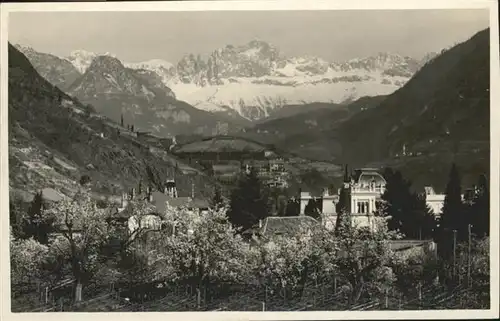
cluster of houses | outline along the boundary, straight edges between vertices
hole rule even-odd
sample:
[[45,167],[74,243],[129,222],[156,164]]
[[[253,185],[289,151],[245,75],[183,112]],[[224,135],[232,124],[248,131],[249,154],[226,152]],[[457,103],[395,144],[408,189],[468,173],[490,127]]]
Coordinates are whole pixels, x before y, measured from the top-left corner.
[[242,160],[221,162],[216,164],[211,165],[211,174],[218,178],[221,181],[231,182],[237,179],[237,175],[242,172],[248,172],[251,167],[255,168],[259,177],[263,183],[270,187],[283,189],[289,186],[290,175],[285,166],[285,161],[281,158],[274,159],[253,161],[246,161]]
[[249,172],[251,167],[255,168],[260,179],[268,186],[274,188],[279,188],[283,189],[289,187],[290,174],[286,167],[286,162],[283,158],[275,157],[273,153],[268,159],[260,161],[250,161],[242,162],[242,171]]
[[[377,210],[377,206],[386,187],[386,180],[374,169],[366,168],[356,170],[344,180],[344,185],[337,191],[326,190],[320,198],[320,219],[315,219],[305,214],[305,209],[309,201],[317,198],[306,192],[300,192],[300,214],[296,216],[270,216],[260,221],[257,225],[243,233],[249,240],[258,241],[268,241],[278,236],[291,236],[311,228],[320,227],[333,231],[337,218],[337,206],[341,189],[347,190],[348,200],[347,209],[351,215],[352,223],[359,227],[367,227],[372,230],[376,228],[377,219],[382,219],[374,215]],[[135,188],[122,195],[120,204],[108,209],[107,220],[122,226],[129,237],[141,229],[152,231],[165,229],[166,227],[163,217],[167,207],[178,208],[195,211],[208,211],[210,206],[207,200],[191,196],[179,196],[176,186],[175,180],[167,180],[163,191],[153,191],[149,186],[144,193],[136,193]],[[430,186],[425,189],[427,203],[437,216],[440,212],[444,201],[444,195],[436,194]],[[390,244],[398,249],[403,250],[418,247],[429,247],[432,242],[428,241],[414,240]],[[134,200],[148,202],[153,210],[150,214],[142,215],[139,222],[132,205]]]
[[[268,242],[279,236],[295,236],[299,233],[319,227],[333,230],[337,219],[336,206],[339,200],[340,189],[337,193],[330,191],[325,191],[321,198],[321,218],[317,220],[305,214],[305,208],[308,202],[315,198],[305,191],[300,194],[300,214],[296,216],[271,216],[259,221],[258,225],[243,232],[243,233],[251,243],[264,241]],[[147,190],[143,199],[153,205],[155,212],[142,217],[142,222],[138,222],[128,201],[137,198],[133,189],[131,193],[123,194],[121,206],[114,208],[109,218],[127,226],[128,232],[132,234],[141,227],[156,230],[165,228],[161,218],[167,207],[182,208],[189,210],[205,211],[209,209],[209,205],[207,201],[193,197],[179,197],[174,180],[168,180],[164,192]],[[345,182],[342,188],[348,191],[348,210],[351,214],[352,223],[359,227],[367,227],[373,230],[377,227],[376,220],[381,219],[374,215],[377,209],[377,204],[385,190],[386,181],[375,169],[363,168],[354,171],[353,175]],[[391,247],[398,251],[427,251],[435,249],[435,244],[428,240],[405,240],[391,242]],[[444,196],[434,193],[431,188],[426,188],[426,193],[432,197],[428,197],[428,205],[438,214],[443,204]]]
[[[195,197],[193,192],[191,196],[179,196],[177,190],[175,180],[167,180],[163,192],[157,191],[153,191],[152,187],[147,187],[146,192],[137,196],[134,188],[128,193],[123,193],[120,205],[115,207],[111,207],[108,212],[108,222],[113,222],[121,225],[127,228],[129,235],[134,235],[138,229],[157,230],[163,229],[165,226],[162,218],[168,206],[174,208],[182,208],[191,211],[208,211],[210,206],[208,202],[204,199]],[[130,201],[141,201],[148,202],[151,206],[153,212],[143,215],[138,218]]]
[[[322,215],[322,220],[326,228],[333,229],[337,218],[337,214],[336,210],[341,189],[346,189],[349,200],[346,208],[351,215],[354,224],[361,227],[368,227],[372,230],[376,226],[375,222],[376,218],[377,206],[384,192],[387,183],[383,176],[375,169],[371,168],[363,168],[355,170],[353,174],[348,176],[344,181],[343,187],[336,192],[328,190],[324,190],[322,197],[314,197],[308,192],[301,192],[300,197],[300,214],[305,216],[305,209],[309,201],[320,199],[320,211]],[[436,194],[432,187],[425,187],[426,201],[427,205],[438,218],[443,207],[445,196],[444,194]]]

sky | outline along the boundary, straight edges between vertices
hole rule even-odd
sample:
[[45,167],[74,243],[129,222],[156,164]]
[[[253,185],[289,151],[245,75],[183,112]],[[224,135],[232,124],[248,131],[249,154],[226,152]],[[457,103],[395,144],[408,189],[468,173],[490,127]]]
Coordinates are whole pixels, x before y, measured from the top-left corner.
[[31,46],[38,51],[51,53],[60,56],[67,56],[71,51],[80,49],[100,53],[111,52],[126,62],[137,62],[152,59],[162,59],[175,63],[189,53],[205,55],[229,44],[236,46],[245,44],[252,40],[266,41],[277,47],[287,56],[316,56],[332,62],[370,56],[384,51],[419,58],[429,52],[436,52],[468,39],[477,32],[489,27],[489,12],[483,9],[443,9],[439,10],[387,10],[269,11],[213,11],[165,12],[17,12],[9,14],[9,42]]

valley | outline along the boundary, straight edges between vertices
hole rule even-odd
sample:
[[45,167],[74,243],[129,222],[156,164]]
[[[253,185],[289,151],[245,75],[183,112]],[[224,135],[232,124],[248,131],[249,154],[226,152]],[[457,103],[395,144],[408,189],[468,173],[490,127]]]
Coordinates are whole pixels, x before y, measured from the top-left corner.
[[[472,45],[487,37],[484,31],[470,40],[438,55],[433,53],[420,60],[389,54],[337,63],[330,63],[317,58],[288,58],[275,47],[263,41],[253,41],[241,46],[229,46],[213,51],[206,60],[194,55],[187,55],[177,65],[156,59],[140,63],[123,63],[113,54],[97,54],[81,50],[75,51],[67,58],[61,58],[18,45],[42,76],[86,104],[90,105],[99,113],[117,122],[124,118],[126,128],[133,125],[136,132],[144,131],[160,137],[178,137],[180,142],[227,135],[249,139],[274,147],[301,158],[338,165],[344,163],[360,166],[371,164],[380,167],[392,164],[411,174],[418,161],[400,155],[403,143],[414,156],[433,155],[439,159],[449,159],[453,143],[439,132],[459,125],[465,128],[483,128],[457,139],[468,139],[464,146],[477,143],[473,151],[465,149],[456,158],[467,159],[471,153],[483,155],[487,151],[486,134],[489,127],[483,124],[488,113],[477,93],[462,92],[450,99],[458,98],[452,120],[445,119],[449,112],[434,113],[435,106],[449,94],[444,83],[439,79],[459,79],[468,71],[456,72],[469,58],[481,64],[480,49],[472,50]],[[469,111],[459,106],[472,95],[477,98],[474,104],[481,112],[472,118],[466,116]],[[470,170],[470,179],[487,165],[482,160],[482,165]],[[478,125],[459,124],[466,119],[474,120]],[[471,68],[467,75],[482,73]],[[424,88],[431,80],[434,86]],[[381,81],[389,77],[391,81]],[[486,88],[481,92],[487,94]]]
[[490,45],[489,12],[477,10],[396,10],[142,11],[63,12],[16,13],[9,15],[8,62],[8,141],[10,296],[11,312],[208,311],[309,311],[491,309],[490,276],[491,219],[494,208],[490,208],[491,174],[490,99]]

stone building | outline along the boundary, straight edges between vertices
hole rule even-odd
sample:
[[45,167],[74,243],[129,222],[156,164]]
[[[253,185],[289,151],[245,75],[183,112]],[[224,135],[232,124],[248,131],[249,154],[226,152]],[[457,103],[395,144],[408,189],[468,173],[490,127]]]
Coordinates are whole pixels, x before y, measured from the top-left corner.
[[[368,168],[357,169],[349,175],[346,168],[343,187],[336,194],[331,191],[325,191],[321,197],[321,206],[320,211],[322,215],[322,221],[325,227],[329,229],[333,229],[337,219],[337,205],[339,201],[339,196],[343,189],[347,189],[348,201],[347,210],[351,215],[353,224],[359,227],[366,226],[374,229],[376,218],[374,214],[377,210],[377,204],[385,190],[386,182],[382,175],[378,173],[376,169]],[[309,201],[315,198],[309,193],[305,192],[301,192],[300,199],[300,214],[305,215],[305,208]]]
[[[149,186],[146,190],[145,194],[141,195],[136,195],[134,187],[131,192],[122,194],[121,202],[119,206],[112,208],[108,220],[122,225],[127,227],[129,234],[133,234],[138,228],[147,229],[152,231],[161,229],[164,224],[163,219],[165,213],[168,206],[175,208],[184,208],[191,211],[205,211],[209,209],[209,204],[207,200],[193,197],[194,195],[186,197],[178,195],[175,180],[170,179],[166,181],[165,187],[163,192],[157,191],[153,191]],[[139,222],[129,201],[145,201],[153,205],[153,210],[150,214],[142,216]]]

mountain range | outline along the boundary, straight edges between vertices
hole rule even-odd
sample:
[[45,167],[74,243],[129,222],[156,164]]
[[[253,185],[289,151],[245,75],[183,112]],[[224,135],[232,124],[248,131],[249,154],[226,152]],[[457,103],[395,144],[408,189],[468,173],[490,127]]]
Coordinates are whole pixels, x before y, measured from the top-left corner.
[[344,106],[333,104],[314,104],[305,112],[259,123],[243,133],[257,140],[262,140],[297,154],[338,163],[347,163],[353,166],[389,166],[401,169],[405,175],[413,180],[417,186],[432,185],[438,190],[443,191],[451,163],[455,162],[462,171],[464,185],[469,186],[476,183],[479,174],[489,172],[490,131],[490,101],[489,28],[476,34],[468,40],[444,51],[430,60],[401,88],[388,96],[364,97]]
[[[123,68],[142,72],[149,71],[155,75],[155,83],[160,82],[175,94],[176,99],[183,101],[200,110],[212,112],[224,121],[235,121],[239,124],[247,124],[244,120],[253,121],[272,117],[281,110],[291,106],[321,102],[326,103],[346,103],[363,96],[385,95],[391,93],[401,87],[420,68],[437,54],[430,53],[420,60],[389,53],[380,53],[374,56],[341,62],[329,62],[317,57],[287,57],[277,48],[266,42],[255,40],[239,46],[228,45],[213,51],[209,56],[203,58],[199,55],[188,54],[175,64],[158,59],[135,63],[121,62]],[[63,90],[73,87],[79,75],[84,75],[91,68],[92,73],[96,73],[96,67],[106,68],[105,64],[92,65],[95,58],[104,56],[118,60],[115,55],[108,53],[97,54],[83,50],[75,50],[67,57],[58,57],[49,54],[37,53],[31,48],[17,45],[17,48],[27,55],[42,76]],[[66,74],[72,75],[63,79],[56,71],[62,69],[62,64]],[[102,91],[109,95],[109,88],[97,88],[98,94]],[[79,97],[82,101],[91,100],[86,96]],[[68,92],[73,95],[81,92]],[[75,67],[70,68],[68,62]]]
[[139,67],[154,71],[161,75],[163,82],[173,90],[179,98],[188,102],[197,108],[209,111],[235,111],[245,119],[256,120],[271,116],[278,110],[291,105],[320,102],[337,103],[347,102],[363,96],[370,96],[391,93],[400,87],[427,61],[436,55],[432,52],[420,60],[389,53],[380,53],[375,56],[341,62],[329,62],[317,57],[287,57],[277,48],[266,42],[254,40],[246,44],[238,46],[229,45],[214,51],[206,58],[191,54],[184,56],[177,64],[155,61],[128,65],[132,67]]
[[331,64],[315,57],[288,58],[271,45],[261,41],[253,41],[241,46],[226,46],[205,57],[188,55],[176,64],[155,60],[138,63],[124,63],[111,54],[99,54],[77,51],[65,58],[39,53],[32,49],[18,46],[26,55],[39,73],[55,86],[117,122],[123,117],[126,124],[133,124],[138,130],[147,130],[163,136],[182,134],[204,136],[227,134],[249,138],[289,151],[306,158],[358,166],[393,166],[401,169],[419,184],[430,184],[442,190],[451,161],[457,163],[464,169],[464,181],[471,185],[479,174],[489,171],[489,29],[476,34],[469,40],[436,54],[430,54],[421,60],[384,53],[372,57]]
[[[159,136],[167,137],[179,134],[193,133],[207,135],[217,134],[222,130],[226,130],[232,126],[239,126],[239,119],[229,115],[216,115],[196,108],[185,102],[177,100],[175,95],[170,88],[166,87],[157,73],[144,69],[133,69],[125,67],[122,62],[112,55],[107,54],[97,55],[82,51],[73,52],[68,59],[59,58],[48,54],[38,53],[31,48],[17,45],[17,49],[26,54],[38,72],[51,83],[86,105],[90,105],[98,112],[118,122],[124,119],[124,125],[130,126],[134,124],[134,131],[147,131]],[[63,76],[57,73],[64,70]]]

